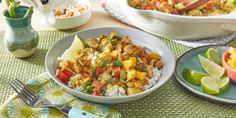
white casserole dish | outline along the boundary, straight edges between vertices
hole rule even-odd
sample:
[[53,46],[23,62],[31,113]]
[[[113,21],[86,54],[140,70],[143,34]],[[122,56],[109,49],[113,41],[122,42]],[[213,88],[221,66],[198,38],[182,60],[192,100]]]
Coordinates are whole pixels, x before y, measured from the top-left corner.
[[156,11],[146,10],[140,10],[133,8],[128,5],[128,0],[119,0],[119,4],[126,16],[132,23],[134,25],[148,32],[162,36],[172,39],[185,40],[194,40],[198,39],[209,38],[218,37],[230,34],[236,31],[236,12],[231,13],[226,15],[212,16],[206,16],[202,17],[194,16],[185,16],[169,14]]

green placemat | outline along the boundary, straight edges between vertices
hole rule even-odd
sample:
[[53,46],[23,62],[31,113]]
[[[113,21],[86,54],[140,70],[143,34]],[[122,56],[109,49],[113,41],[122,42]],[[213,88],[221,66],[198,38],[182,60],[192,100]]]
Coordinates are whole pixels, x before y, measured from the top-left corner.
[[[214,103],[203,99],[200,97],[193,94],[182,87],[176,80],[173,75],[165,85],[156,91],[152,94],[142,99],[127,103],[119,104],[109,105],[123,114],[125,118],[145,118],[178,117],[182,118],[185,117],[190,118],[188,117],[211,118],[223,117],[227,118],[236,117],[236,106],[234,105]],[[70,32],[54,31],[42,31],[38,32],[40,37],[39,50],[36,54],[29,58],[25,59],[17,59],[13,57],[8,53],[4,47],[3,42],[3,36],[4,32],[0,32],[0,95],[0,105],[13,93],[13,91],[8,84],[11,81],[15,78],[17,78],[25,82],[36,75],[45,72],[44,63],[44,59],[47,52],[50,47],[56,42],[62,38],[66,36],[71,34]],[[161,38],[161,40],[167,44],[171,48],[174,53],[176,57],[178,57],[191,48],[181,45],[177,44],[167,39]],[[228,44],[230,46],[236,46],[236,40],[235,40]]]

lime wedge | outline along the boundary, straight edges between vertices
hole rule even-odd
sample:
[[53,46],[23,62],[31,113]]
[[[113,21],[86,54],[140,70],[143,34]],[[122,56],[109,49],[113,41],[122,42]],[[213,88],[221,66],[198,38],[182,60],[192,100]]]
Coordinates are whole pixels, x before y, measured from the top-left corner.
[[221,62],[219,55],[219,54],[218,50],[217,50],[213,48],[209,48],[206,52],[205,55],[206,57],[215,63],[219,65],[222,65]]
[[78,58],[79,55],[78,54],[79,51],[84,49],[85,48],[85,44],[83,40],[80,36],[76,35],[75,35],[74,39],[70,47],[64,52],[60,58],[62,60],[68,60],[72,61],[77,58]]
[[75,35],[74,39],[69,49],[70,50],[83,50],[85,48],[85,44],[83,40],[79,35]]
[[204,74],[206,73],[197,72],[199,71],[192,70],[188,68],[186,68],[184,69],[182,74],[184,79],[188,82],[195,85],[201,85],[201,78],[208,75]]
[[225,71],[226,70],[222,67],[218,65],[212,61],[211,61],[208,59],[200,55],[198,56],[199,58],[199,60],[202,66],[202,67],[210,76],[215,77],[222,77],[224,75]]
[[230,81],[228,77],[224,77],[220,78],[216,77],[202,77],[201,82],[201,87],[203,91],[204,92],[208,94],[220,94],[224,92],[229,86]]

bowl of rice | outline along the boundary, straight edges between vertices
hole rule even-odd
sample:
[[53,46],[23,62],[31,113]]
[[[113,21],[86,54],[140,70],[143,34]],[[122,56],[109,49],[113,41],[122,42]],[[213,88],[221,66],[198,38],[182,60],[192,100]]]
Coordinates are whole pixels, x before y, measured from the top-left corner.
[[45,61],[46,68],[53,80],[59,84],[63,88],[70,93],[85,100],[101,103],[119,103],[126,102],[138,99],[150,94],[166,83],[173,73],[175,65],[175,58],[169,48],[161,41],[156,37],[142,31],[119,28],[108,27],[104,28],[91,29],[78,32],[70,36],[64,38],[55,44],[48,52]]

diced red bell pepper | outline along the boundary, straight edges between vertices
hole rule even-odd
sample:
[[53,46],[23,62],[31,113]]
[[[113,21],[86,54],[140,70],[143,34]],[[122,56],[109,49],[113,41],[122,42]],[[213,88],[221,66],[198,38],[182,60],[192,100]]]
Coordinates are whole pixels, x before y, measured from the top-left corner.
[[158,10],[158,11],[163,12],[164,11],[163,8],[159,7]]
[[151,10],[152,9],[151,6],[147,6],[146,9],[147,10]]
[[119,67],[113,67],[113,72],[115,72],[115,73],[120,71],[122,69]]
[[120,77],[120,73],[119,72],[115,72],[117,73],[114,73],[113,77],[115,78],[119,78]]
[[63,69],[61,70],[66,76],[71,77],[73,75],[73,71],[72,73],[69,69],[64,68],[66,69]]
[[100,96],[100,91],[96,89],[93,89],[93,92],[91,94],[95,96]]
[[174,14],[178,15],[180,13],[178,11],[174,9],[174,10],[171,11],[172,14]]
[[172,7],[175,7],[175,0],[172,0]]
[[70,77],[68,76],[60,70],[59,69],[58,75],[59,81],[60,79],[63,83],[67,84],[67,82],[68,82]]
[[155,6],[158,7],[159,7],[160,3],[159,1],[156,1]]
[[163,1],[165,2],[162,2],[163,6],[168,7],[169,7],[169,3],[167,1]]
[[96,71],[96,76],[97,76],[103,72],[103,69],[101,68],[97,68]]
[[101,89],[104,85],[101,81],[97,80],[94,80],[92,83],[92,84],[95,88],[95,89],[100,91]]

